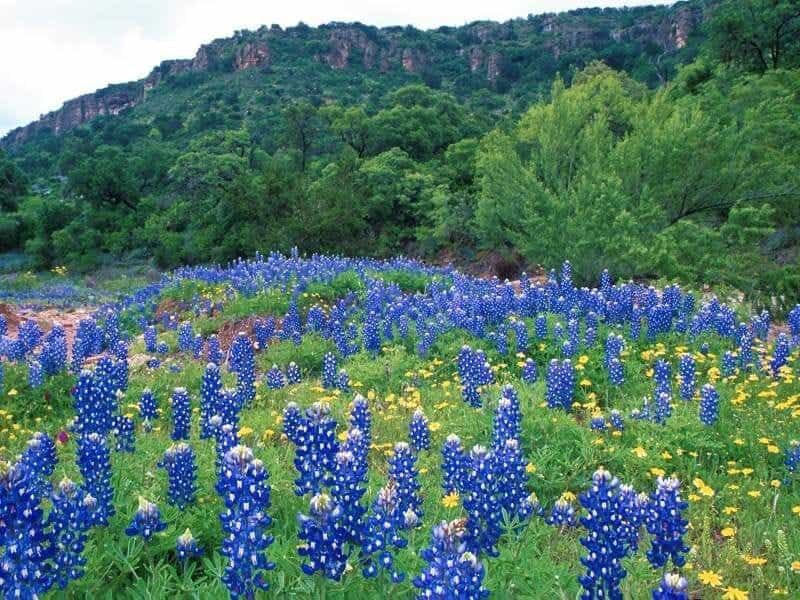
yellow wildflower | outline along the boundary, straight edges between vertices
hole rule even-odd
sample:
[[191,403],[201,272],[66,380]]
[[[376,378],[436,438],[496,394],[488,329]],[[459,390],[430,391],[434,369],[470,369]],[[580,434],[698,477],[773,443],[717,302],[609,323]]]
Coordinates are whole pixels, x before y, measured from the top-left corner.
[[453,491],[443,497],[441,501],[443,506],[446,508],[452,508],[456,507],[459,503],[459,494],[455,491]]
[[722,584],[722,579],[719,574],[713,571],[707,570],[703,570],[698,575],[698,579],[702,584],[716,587]]

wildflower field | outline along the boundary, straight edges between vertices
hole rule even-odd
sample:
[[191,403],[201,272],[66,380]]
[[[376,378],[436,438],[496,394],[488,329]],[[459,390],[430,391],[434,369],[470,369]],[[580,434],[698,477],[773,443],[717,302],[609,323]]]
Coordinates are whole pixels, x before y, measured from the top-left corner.
[[785,325],[673,285],[660,289],[613,280],[605,271],[595,290],[573,286],[569,263],[543,280],[489,281],[403,259],[384,261],[273,254],[220,267],[185,267],[97,309],[94,318],[82,320],[72,341],[58,325],[46,332],[33,321],[21,322],[14,332],[0,319],[0,587],[5,598],[292,598],[718,598],[729,600],[800,596],[800,388],[795,373],[800,335],[800,306],[791,311]]

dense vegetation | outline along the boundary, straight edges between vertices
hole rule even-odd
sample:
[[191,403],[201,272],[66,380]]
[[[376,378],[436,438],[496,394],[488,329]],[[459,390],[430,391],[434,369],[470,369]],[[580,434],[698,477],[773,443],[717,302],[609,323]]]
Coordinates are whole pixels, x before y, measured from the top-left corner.
[[[274,254],[225,266],[184,268],[101,307],[79,323],[74,339],[58,324],[44,334],[35,321],[0,323],[0,594],[5,598],[229,598],[398,598],[573,598],[655,600],[796,598],[800,589],[800,401],[800,305],[789,314],[787,331],[776,336],[769,317],[680,289],[614,281],[607,271],[593,290],[574,286],[569,263],[543,283],[525,278],[516,285],[398,259],[383,261],[318,256],[308,260]],[[44,288],[35,302],[62,301]]]
[[[573,260],[578,281],[592,281],[605,264],[624,277],[668,277],[690,282],[708,281],[741,289],[763,304],[781,303],[800,292],[800,270],[797,265],[800,140],[800,67],[797,4],[785,1],[723,2],[712,11],[714,18],[680,50],[655,59],[653,49],[614,41],[609,30],[653,9],[577,11],[597,41],[560,54],[522,52],[532,35],[531,20],[516,20],[498,46],[517,59],[502,69],[506,81],[460,80],[448,58],[434,61],[420,75],[395,70],[380,74],[355,67],[335,71],[311,58],[320,42],[313,30],[300,27],[281,43],[298,44],[295,62],[271,67],[272,72],[187,72],[156,88],[146,102],[118,116],[101,118],[60,137],[43,134],[1,159],[0,249],[23,249],[39,269],[62,264],[84,271],[108,260],[153,258],[159,266],[218,261],[272,248],[388,256],[401,252],[470,262],[482,250],[500,251],[520,267]],[[447,42],[474,30],[445,28],[415,34],[431,56],[449,57]]]

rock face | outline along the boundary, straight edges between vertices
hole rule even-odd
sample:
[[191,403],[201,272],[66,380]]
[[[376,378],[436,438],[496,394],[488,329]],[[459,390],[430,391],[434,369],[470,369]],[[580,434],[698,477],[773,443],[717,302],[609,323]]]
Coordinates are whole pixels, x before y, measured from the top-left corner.
[[266,70],[273,65],[293,68],[303,59],[309,57],[332,69],[358,68],[379,73],[401,70],[411,74],[455,77],[471,73],[492,88],[503,77],[510,82],[524,74],[528,61],[547,53],[556,58],[582,48],[597,51],[615,43],[655,44],[666,53],[684,49],[715,0],[689,0],[673,7],[642,8],[634,15],[611,9],[587,9],[558,14],[547,14],[503,22],[479,21],[457,28],[443,27],[433,31],[422,31],[409,27],[375,28],[356,23],[331,23],[314,29],[303,24],[285,29],[275,25],[252,31],[238,31],[230,38],[218,39],[201,46],[193,58],[163,61],[142,80],[108,87],[65,102],[61,108],[42,116],[37,121],[9,132],[0,142],[0,147],[9,148],[24,143],[37,133],[44,132],[60,135],[99,116],[116,115],[143,102],[154,89],[172,79],[188,73],[227,73],[248,70]]

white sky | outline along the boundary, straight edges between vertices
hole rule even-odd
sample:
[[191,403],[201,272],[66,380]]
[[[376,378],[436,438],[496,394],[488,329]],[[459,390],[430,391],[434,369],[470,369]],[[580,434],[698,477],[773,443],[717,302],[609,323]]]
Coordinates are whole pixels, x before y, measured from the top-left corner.
[[332,21],[355,21],[378,26],[411,24],[425,29],[446,25],[459,25],[480,19],[505,20],[516,17],[588,6],[616,6],[670,3],[666,0],[465,0],[445,2],[432,0],[353,0],[346,2],[315,0],[267,1],[262,0],[0,0],[0,134],[36,119],[41,114],[60,107],[65,100],[110,84],[143,78],[153,66],[166,59],[191,57],[202,43],[230,35],[237,29],[256,29],[263,24],[277,23],[284,27],[296,25],[300,20],[311,26]]

